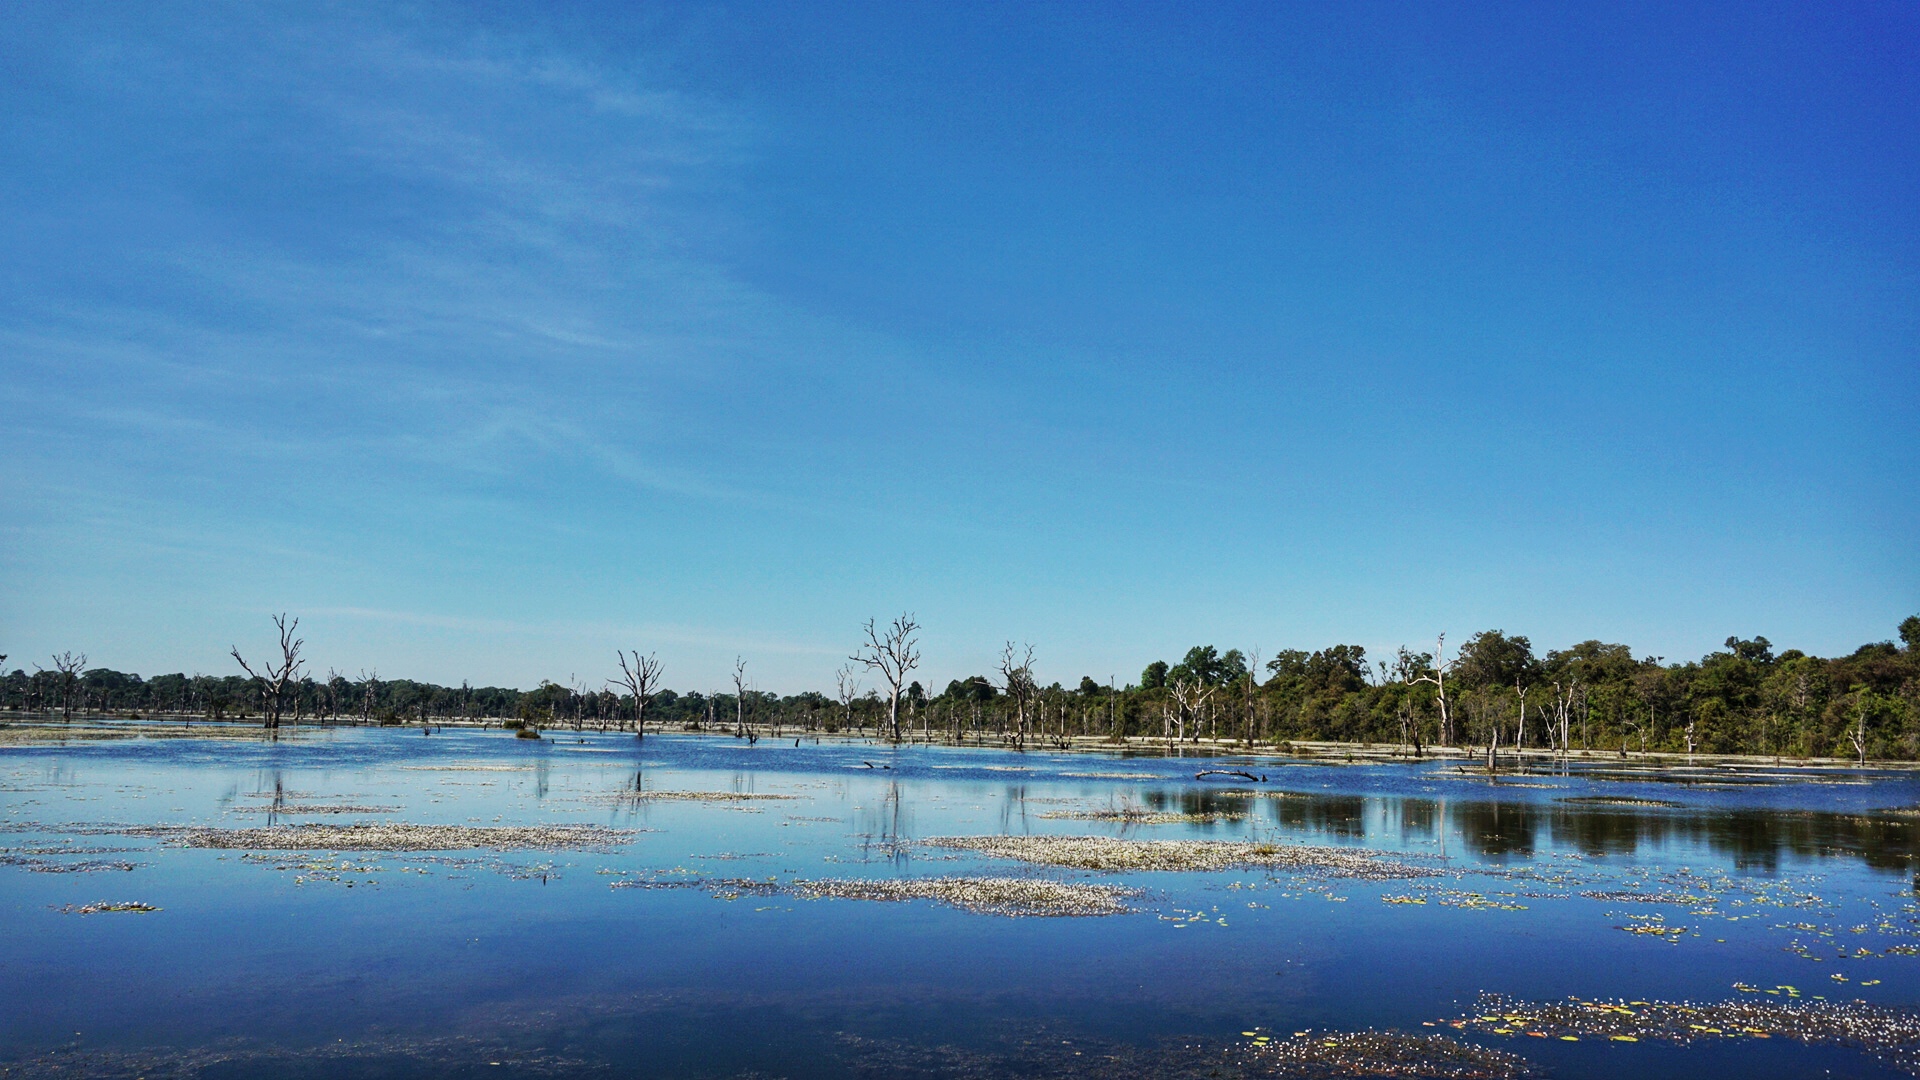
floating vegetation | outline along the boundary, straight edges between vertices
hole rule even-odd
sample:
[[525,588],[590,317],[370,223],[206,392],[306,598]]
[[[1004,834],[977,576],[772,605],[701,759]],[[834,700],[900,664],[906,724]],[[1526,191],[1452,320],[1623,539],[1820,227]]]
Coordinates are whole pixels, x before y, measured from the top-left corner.
[[1158,812],[1135,808],[1097,810],[1061,810],[1042,813],[1038,816],[1043,819],[1103,821],[1134,824],[1212,823],[1229,820],[1242,820],[1247,816],[1243,813],[1205,812],[1195,813]]
[[1110,1042],[1075,1031],[1034,1025],[1000,1031],[983,1047],[923,1043],[839,1033],[837,1041],[855,1076],[945,1077],[960,1080],[1012,1077],[1045,1077],[1051,1080],[1107,1080],[1112,1077],[1152,1077],[1161,1080],[1252,1080],[1256,1077],[1319,1080],[1359,1077],[1407,1077],[1434,1080],[1508,1080],[1534,1075],[1525,1060],[1506,1051],[1472,1045],[1437,1034],[1411,1035],[1397,1032],[1301,1033],[1290,1040],[1253,1033],[1247,1041],[1224,1044],[1208,1039],[1138,1043]]
[[1630,890],[1584,890],[1580,895],[1589,899],[1618,902],[1663,905],[1680,905],[1691,906],[1714,903],[1714,897],[1690,893],[1661,891],[1649,892]]
[[972,912],[1017,917],[1077,917],[1119,914],[1130,910],[1123,901],[1140,895],[1140,891],[1112,885],[1061,882],[1041,879],[1001,877],[941,877],[935,878],[857,879],[794,881],[792,887],[796,894],[806,899],[829,898],[881,901],[931,900]]
[[150,913],[163,910],[157,906],[135,901],[112,902],[108,901],[99,901],[94,903],[79,905],[67,905],[54,909],[64,914],[79,914],[84,915],[100,913]]
[[1062,772],[1060,776],[1074,778],[1155,780],[1163,778],[1158,774],[1139,772]]
[[1575,805],[1602,806],[1617,806],[1651,808],[1685,808],[1685,803],[1658,799],[1617,796],[1571,796],[1555,799],[1556,802]]
[[990,857],[1085,870],[1209,871],[1256,868],[1319,871],[1337,876],[1382,880],[1433,876],[1435,871],[1392,860],[1380,852],[1355,848],[1207,840],[1134,840],[1087,836],[1004,836],[934,837],[923,842],[930,847],[977,852]]
[[1384,903],[1406,905],[1425,905],[1430,901],[1438,906],[1468,909],[1515,911],[1528,910],[1528,905],[1517,903],[1517,893],[1505,893],[1490,897],[1482,893],[1456,889],[1426,887],[1423,891],[1400,894],[1383,894],[1380,898]]
[[1289,1039],[1270,1039],[1256,1035],[1247,1052],[1254,1062],[1271,1070],[1271,1075],[1293,1078],[1403,1077],[1454,1080],[1506,1080],[1534,1075],[1534,1071],[1524,1059],[1507,1051],[1465,1043],[1437,1034],[1417,1035],[1391,1031],[1365,1031],[1342,1033],[1297,1033]]
[[[0,745],[56,745],[74,742],[143,739],[167,739],[180,738],[264,741],[271,736],[258,725],[140,723],[128,725],[82,721],[53,724],[0,724]],[[282,733],[282,737],[292,739],[298,734],[291,730]]]
[[1656,914],[1647,915],[1627,915],[1628,924],[1615,927],[1619,930],[1636,935],[1659,937],[1671,944],[1677,943],[1679,939],[1691,931],[1691,927],[1670,925],[1665,922],[1663,916]]
[[1201,925],[1216,925],[1220,927],[1227,927],[1228,923],[1226,918],[1220,914],[1217,905],[1207,909],[1186,909],[1177,907],[1171,908],[1172,914],[1159,914],[1157,920],[1171,924],[1176,930]]
[[305,816],[339,814],[382,814],[398,812],[401,808],[397,806],[384,806],[328,803],[286,803],[277,805],[244,805],[230,808],[227,812],[257,814],[262,813],[295,816]]
[[172,846],[240,850],[317,850],[430,851],[476,849],[508,850],[527,849],[602,849],[629,841],[634,831],[575,825],[485,826],[372,823],[342,825],[304,824],[274,827],[227,829],[207,827],[134,827],[120,830],[127,835],[158,837]]
[[799,797],[791,794],[703,791],[650,790],[630,791],[608,793],[597,798],[601,801],[609,801],[622,803],[669,801],[718,802],[733,802],[767,800],[791,800]]
[[[1780,1001],[1738,999],[1717,1003],[1570,999],[1553,1002],[1528,1002],[1493,994],[1480,995],[1474,1016],[1446,1022],[1457,1028],[1501,1035],[1526,1035],[1567,1040],[1590,1038],[1628,1042],[1656,1040],[1684,1045],[1706,1040],[1789,1038],[1808,1045],[1845,1047],[1864,1051],[1904,1071],[1920,1075],[1920,1013],[1857,1002],[1796,1001],[1797,991]],[[1759,988],[1740,985],[1745,992],[1759,992]]]
[[130,861],[90,859],[70,862],[64,862],[41,857],[13,855],[0,855],[0,865],[18,866],[33,873],[84,873],[106,871],[133,871],[141,865]]
[[1140,891],[1118,886],[1006,877],[968,877],[795,880],[784,884],[775,879],[715,878],[678,868],[641,877],[626,877],[610,883],[612,889],[664,890],[702,889],[718,900],[788,895],[806,899],[842,899],[880,901],[931,900],[971,912],[1016,917],[1104,916],[1131,911],[1123,901],[1141,895]]
[[[704,876],[683,868],[675,868],[667,871],[656,871],[644,877],[626,877],[610,883],[612,889],[662,890],[667,889],[699,889],[711,891],[716,899],[736,899],[742,895],[780,895],[784,887],[774,880],[761,880],[741,878],[717,878]],[[601,873],[625,873],[603,871]]]

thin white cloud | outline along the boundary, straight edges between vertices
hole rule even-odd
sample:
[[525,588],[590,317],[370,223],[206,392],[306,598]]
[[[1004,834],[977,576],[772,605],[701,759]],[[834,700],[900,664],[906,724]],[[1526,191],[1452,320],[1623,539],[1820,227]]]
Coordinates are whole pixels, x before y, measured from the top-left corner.
[[601,621],[565,620],[534,622],[345,606],[326,606],[306,609],[298,614],[431,628],[479,635],[530,637],[565,640],[588,639],[641,644],[649,648],[661,645],[678,645],[745,654],[810,657],[840,655],[842,648],[683,624],[626,624]]

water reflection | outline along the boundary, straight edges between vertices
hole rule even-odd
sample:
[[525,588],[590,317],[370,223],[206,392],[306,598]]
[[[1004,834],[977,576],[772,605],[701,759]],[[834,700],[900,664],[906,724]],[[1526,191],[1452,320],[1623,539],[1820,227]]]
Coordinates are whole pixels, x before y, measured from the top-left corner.
[[911,804],[903,795],[900,783],[890,779],[877,796],[869,794],[856,809],[855,825],[863,861],[883,860],[904,864],[907,859],[914,830]]
[[[1721,856],[1740,868],[1772,872],[1786,859],[1855,858],[1876,870],[1909,873],[1920,843],[1913,820],[1890,815],[1778,810],[1591,805],[1523,800],[1461,800],[1287,793],[1286,797],[1254,797],[1252,803],[1285,832],[1311,838],[1394,847],[1453,839],[1473,855],[1496,862],[1558,850],[1586,855],[1627,856],[1675,847],[1697,847]],[[1235,801],[1243,808],[1249,800],[1210,792],[1145,793],[1146,804],[1194,813],[1226,812]]]

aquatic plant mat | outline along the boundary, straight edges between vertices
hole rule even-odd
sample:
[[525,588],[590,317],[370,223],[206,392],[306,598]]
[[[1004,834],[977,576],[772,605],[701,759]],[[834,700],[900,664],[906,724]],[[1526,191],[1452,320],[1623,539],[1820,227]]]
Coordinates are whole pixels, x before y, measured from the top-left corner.
[[[13,1080],[82,1076],[107,1080],[205,1080],[243,1075],[300,1077],[595,1076],[666,1075],[634,1058],[636,1045],[704,1063],[696,1075],[715,1080],[765,1080],[784,1075],[842,1075],[863,1080],[1096,1080],[1333,1080],[1398,1077],[1432,1080],[1517,1080],[1549,1074],[1523,1053],[1537,1039],[1585,1042],[1615,1069],[1598,1074],[1630,1076],[1637,1057],[1608,1039],[1658,1039],[1684,1044],[1769,1035],[1871,1055],[1911,1073],[1915,1014],[1858,1005],[1568,1001],[1531,1002],[1485,993],[1455,1031],[1251,1029],[1240,1034],[1115,1038],[1072,1024],[988,1014],[958,1039],[906,1037],[863,996],[827,996],[805,1004],[764,992],[673,992],[564,998],[504,1013],[491,1003],[413,1031],[400,1028],[313,1045],[287,1046],[248,1036],[192,1046],[103,1047],[74,1044],[27,1054],[0,1050],[0,1073]],[[966,1010],[983,1004],[975,997],[908,992],[899,1000],[916,1009]],[[1736,1017],[1763,1031],[1727,1036]],[[1706,1055],[1702,1068],[1727,1059]],[[1624,1028],[1636,1017],[1647,1018],[1639,1028]]]
[[1531,1066],[1517,1054],[1434,1035],[1411,1035],[1391,1030],[1325,1034],[1303,1033],[1291,1038],[1257,1042],[1247,1052],[1260,1074],[1283,1077],[1321,1078],[1376,1077],[1440,1078],[1451,1080],[1501,1080],[1535,1075]]
[[[258,723],[236,724],[221,722],[150,722],[116,723],[77,719],[73,721],[0,722],[0,746],[45,746],[79,742],[138,739],[207,739],[249,741],[273,741],[277,734],[266,730]],[[296,729],[285,729],[278,736],[292,740]]]
[[1001,877],[941,877],[929,878],[810,880],[793,882],[792,889],[800,897],[890,901],[928,899],[973,912],[1010,916],[1095,916],[1117,914],[1130,910],[1123,901],[1140,895],[1140,891],[1111,885],[1060,882],[1041,879]]
[[[1350,1077],[1443,1078],[1447,1080],[1507,1080],[1534,1075],[1518,1056],[1440,1036],[1373,1032],[1322,1035],[1268,1044],[1226,1043],[1216,1038],[1122,1044],[1036,1023],[1013,1025],[969,1044],[933,1043],[840,1030],[807,1041],[817,1054],[806,1073],[849,1076],[863,1080],[1111,1080],[1332,1080]],[[508,1076],[635,1076],[634,1061],[611,1061],[571,1036],[583,1016],[599,1024],[642,1025],[657,1033],[715,1028],[736,1029],[735,1042],[770,1013],[736,1007],[711,1010],[684,1007],[644,1008],[636,1012],[570,1006],[571,1020],[549,1013],[499,1021],[493,1033],[409,1037],[399,1034],[294,1048],[235,1038],[202,1047],[119,1049],[77,1047],[0,1063],[10,1080],[84,1076],[104,1080],[196,1080],[235,1076],[364,1077],[503,1075]],[[716,1063],[694,1074],[716,1080],[767,1080],[785,1073],[724,1067]],[[784,1014],[804,1029],[817,1018]]]
[[138,901],[108,901],[104,900],[82,905],[65,905],[55,909],[64,914],[134,913],[141,914],[161,911],[159,907]]
[[262,814],[296,816],[342,815],[364,815],[387,814],[398,812],[401,808],[393,805],[367,805],[346,803],[286,802],[255,805],[243,805],[228,808],[226,812],[232,814]]
[[1134,910],[1123,902],[1143,895],[1142,891],[1120,886],[1008,877],[960,877],[861,879],[801,879],[783,883],[775,879],[723,878],[688,874],[628,878],[610,883],[614,889],[695,889],[707,891],[716,899],[730,901],[748,897],[791,896],[806,900],[837,899],[889,902],[928,900],[978,914],[1018,917],[1088,917],[1121,914]]
[[844,1057],[859,1077],[937,1077],[972,1080],[1046,1077],[1067,1080],[1120,1077],[1160,1080],[1251,1080],[1262,1078],[1317,1080],[1363,1077],[1444,1078],[1448,1080],[1508,1080],[1536,1075],[1519,1056],[1441,1036],[1380,1032],[1336,1033],[1289,1039],[1222,1045],[1213,1039],[1137,1045],[1086,1039],[1066,1039],[1035,1031],[1022,1038],[999,1039],[1000,1047],[981,1049],[944,1045],[930,1046],[900,1039],[878,1039],[843,1033],[838,1039]]
[[1211,871],[1241,869],[1305,870],[1364,880],[1393,880],[1437,875],[1437,871],[1389,858],[1386,853],[1360,848],[1206,840],[1138,840],[1084,836],[978,836],[929,838],[923,843],[934,848],[969,851],[996,858],[1091,871]]
[[608,849],[630,841],[636,831],[572,825],[522,826],[483,826],[370,823],[341,825],[305,824],[258,828],[223,828],[184,826],[129,827],[117,831],[125,835],[154,837],[179,847],[259,851],[285,850],[372,851],[522,850]]
[[[1656,1041],[1686,1045],[1706,1041],[1784,1038],[1812,1046],[1842,1047],[1863,1051],[1900,1070],[1920,1076],[1920,1013],[1860,1002],[1804,1001],[1794,987],[1777,987],[1775,991],[1792,991],[1785,1000],[1739,999],[1713,1003],[1568,998],[1562,1001],[1532,1002],[1486,993],[1477,1000],[1475,1016],[1447,1022],[1455,1028],[1512,1037],[1523,1035],[1568,1041],[1595,1039],[1623,1042]],[[1742,986],[1747,993],[1760,993],[1762,988]]]
[[799,796],[790,794],[674,790],[639,790],[617,792],[591,797],[596,801],[605,801],[630,803],[684,801],[697,802],[732,802],[795,799]]
[[0,854],[0,866],[16,866],[35,873],[87,873],[105,871],[132,871],[138,868],[141,864],[123,860],[105,860],[93,859],[74,861],[65,861],[28,855]]

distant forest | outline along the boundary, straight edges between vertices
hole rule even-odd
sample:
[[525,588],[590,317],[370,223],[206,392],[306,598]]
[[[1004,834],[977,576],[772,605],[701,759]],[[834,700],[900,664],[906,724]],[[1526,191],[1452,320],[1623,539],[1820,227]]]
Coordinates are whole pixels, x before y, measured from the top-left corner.
[[[1009,645],[996,672],[951,681],[937,693],[899,674],[898,734],[891,725],[892,686],[862,687],[854,667],[840,671],[836,690],[780,696],[737,685],[736,693],[677,692],[643,686],[645,730],[717,730],[746,735],[853,732],[906,739],[1041,746],[1088,738],[1278,746],[1299,741],[1392,744],[1416,753],[1451,750],[1739,754],[1920,760],[1920,615],[1899,624],[1899,642],[1868,643],[1845,657],[1821,658],[1790,649],[1776,654],[1767,638],[1727,638],[1723,651],[1676,664],[1595,639],[1539,655],[1527,637],[1490,630],[1471,636],[1449,655],[1444,638],[1431,653],[1402,649],[1388,659],[1369,658],[1358,645],[1283,651],[1270,658],[1197,645],[1176,662],[1155,661],[1128,685],[1036,683],[1032,648]],[[285,677],[276,700],[268,677],[169,674],[148,678],[85,665],[85,657],[61,653],[50,668],[0,678],[0,709],[69,717],[98,713],[244,719],[274,711],[276,722],[394,724],[492,720],[522,727],[631,730],[636,716],[632,686],[543,683],[531,690],[443,685],[374,676]]]

